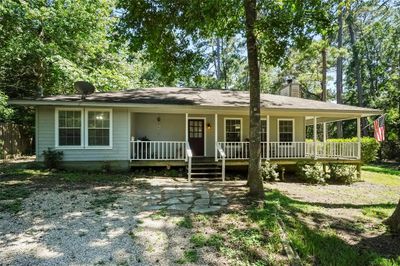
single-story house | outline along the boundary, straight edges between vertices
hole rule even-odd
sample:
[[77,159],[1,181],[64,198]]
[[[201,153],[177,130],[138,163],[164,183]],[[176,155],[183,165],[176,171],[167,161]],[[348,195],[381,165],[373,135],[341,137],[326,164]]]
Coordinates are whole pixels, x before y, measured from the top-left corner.
[[[38,161],[43,161],[42,151],[52,148],[63,151],[65,164],[77,167],[92,168],[107,164],[113,169],[128,169],[133,166],[187,166],[189,179],[194,175],[216,174],[212,169],[220,169],[216,172],[224,178],[226,167],[237,165],[246,165],[249,154],[249,93],[244,91],[217,90],[167,87],[160,87],[111,92],[97,92],[89,95],[82,99],[81,95],[62,95],[31,99],[19,99],[10,100],[10,104],[36,106],[36,152]],[[305,99],[291,96],[289,92],[289,96],[266,94],[261,94],[261,123],[262,159],[284,164],[294,164],[300,160],[319,160],[325,162],[360,163],[360,118],[382,114],[379,110]],[[357,120],[358,142],[336,143],[326,141],[326,123],[352,119]],[[314,127],[314,141],[306,141],[306,128],[309,124]],[[324,124],[324,140],[317,140],[317,124]]]

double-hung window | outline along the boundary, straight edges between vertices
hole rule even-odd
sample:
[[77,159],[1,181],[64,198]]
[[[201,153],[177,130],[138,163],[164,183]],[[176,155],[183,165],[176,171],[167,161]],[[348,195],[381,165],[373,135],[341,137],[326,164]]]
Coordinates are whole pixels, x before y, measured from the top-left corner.
[[242,123],[241,119],[232,119],[229,118],[225,119],[225,141],[228,142],[240,142],[241,140]]
[[79,147],[83,146],[82,131],[83,133],[83,115],[82,110],[78,109],[56,109],[56,133],[57,131],[56,140],[56,146],[69,147]]
[[278,119],[278,132],[279,142],[293,142],[294,140],[294,120],[292,119]]
[[56,147],[63,148],[112,148],[112,113],[111,109],[90,109],[76,108],[61,108],[56,110]]
[[261,137],[261,142],[266,142],[267,140],[267,133],[268,135],[267,128],[267,120],[265,119],[261,119],[261,133],[260,131]]
[[87,112],[87,147],[107,147],[111,146],[111,110],[92,110],[88,109]]

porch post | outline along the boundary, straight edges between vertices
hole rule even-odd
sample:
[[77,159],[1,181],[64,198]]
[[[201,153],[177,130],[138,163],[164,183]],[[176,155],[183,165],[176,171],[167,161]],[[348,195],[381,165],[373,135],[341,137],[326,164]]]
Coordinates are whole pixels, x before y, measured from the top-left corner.
[[215,136],[215,141],[214,145],[215,153],[215,160],[217,163],[218,159],[217,143],[218,141],[218,116],[215,112],[214,118]]
[[360,117],[357,117],[357,132],[358,148],[357,146],[358,150],[357,157],[359,159],[361,159],[361,126],[360,119],[361,121]]
[[323,149],[324,157],[326,157],[326,153],[327,147],[326,148],[327,136],[327,124],[325,121],[323,124]]
[[271,116],[267,115],[267,127],[266,129],[267,133],[267,137],[266,142],[267,140],[266,146],[267,144],[266,151],[266,160],[269,161],[270,157],[270,129],[269,131],[270,127],[270,117]]
[[[185,113],[185,147],[186,151],[188,149],[187,145],[188,141],[188,113]],[[188,159],[187,152],[185,156],[185,161],[189,160]]]
[[317,118],[318,117],[314,116],[313,121],[313,137],[314,153],[314,159],[318,158],[317,157]]

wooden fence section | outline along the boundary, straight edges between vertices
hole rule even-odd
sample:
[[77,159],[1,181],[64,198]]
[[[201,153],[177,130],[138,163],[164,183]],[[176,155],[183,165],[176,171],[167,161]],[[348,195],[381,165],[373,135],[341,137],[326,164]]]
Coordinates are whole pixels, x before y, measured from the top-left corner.
[[20,155],[30,155],[34,154],[34,129],[30,126],[23,125],[10,123],[0,123],[0,159],[22,156]]

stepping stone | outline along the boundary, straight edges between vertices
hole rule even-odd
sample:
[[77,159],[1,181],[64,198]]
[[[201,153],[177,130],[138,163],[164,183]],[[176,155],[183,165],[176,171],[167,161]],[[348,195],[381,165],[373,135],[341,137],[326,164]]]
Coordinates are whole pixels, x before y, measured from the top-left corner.
[[225,195],[221,194],[223,193],[216,192],[212,194],[212,198],[226,198]]
[[160,199],[160,196],[156,195],[152,195],[154,196],[147,196],[146,199]]
[[209,205],[210,202],[208,198],[207,199],[201,198],[203,199],[198,199],[194,201],[194,204],[197,205]]
[[201,198],[209,198],[209,194],[208,191],[205,190],[201,191],[195,192],[200,195]]
[[166,209],[170,210],[185,211],[187,211],[191,205],[189,204],[175,204],[170,206]]
[[192,212],[199,213],[208,213],[217,211],[222,208],[220,207],[222,206],[212,206],[202,205],[199,205],[195,206],[192,210]]
[[165,205],[180,204],[181,202],[178,198],[174,197],[172,198],[171,198],[161,203],[161,204]]
[[216,205],[220,205],[224,206],[228,204],[228,203],[227,199],[223,198],[215,198],[217,199],[213,199],[211,200],[212,204]]
[[192,196],[189,196],[185,197],[180,197],[179,200],[185,203],[192,203],[194,201],[194,197]]
[[147,206],[143,209],[148,210],[159,210],[164,209],[168,206],[162,205],[155,205],[151,206]]

